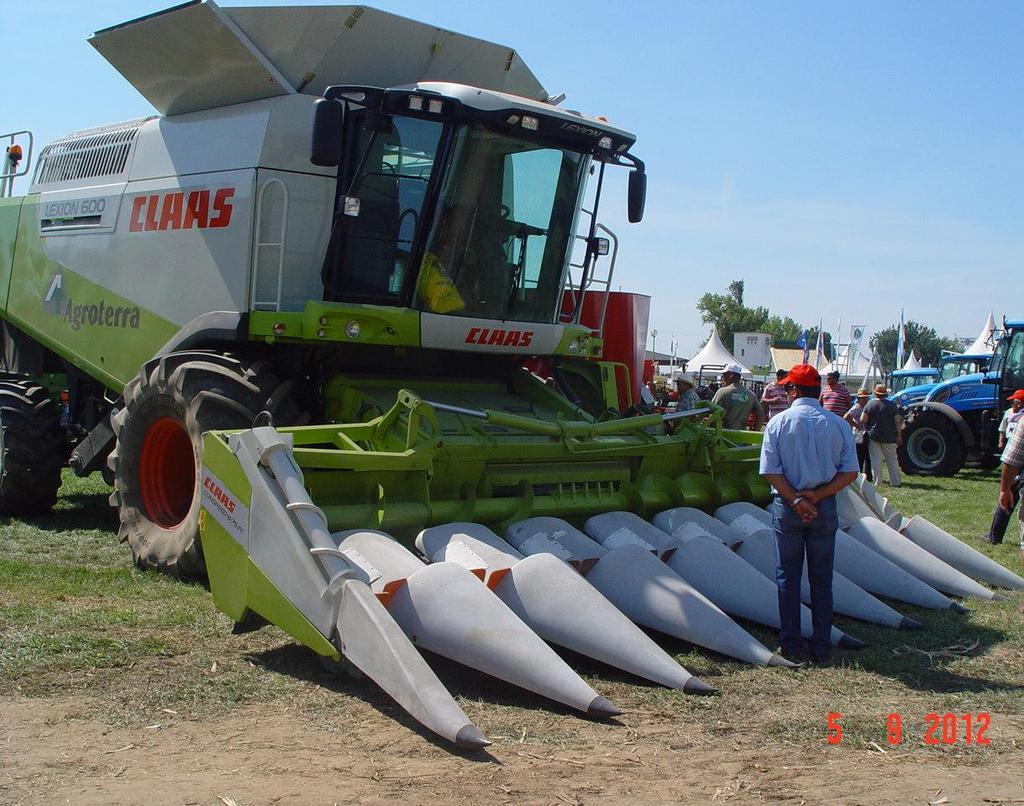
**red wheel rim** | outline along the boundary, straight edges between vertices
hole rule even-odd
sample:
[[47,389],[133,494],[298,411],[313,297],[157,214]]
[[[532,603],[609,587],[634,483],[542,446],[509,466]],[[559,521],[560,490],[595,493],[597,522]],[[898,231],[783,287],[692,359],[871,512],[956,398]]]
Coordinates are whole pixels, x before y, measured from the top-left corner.
[[195,489],[196,471],[193,447],[187,431],[179,421],[171,417],[161,417],[153,423],[144,439],[140,459],[140,487],[142,504],[149,519],[160,527],[168,529],[177,526],[186,518],[191,507]]

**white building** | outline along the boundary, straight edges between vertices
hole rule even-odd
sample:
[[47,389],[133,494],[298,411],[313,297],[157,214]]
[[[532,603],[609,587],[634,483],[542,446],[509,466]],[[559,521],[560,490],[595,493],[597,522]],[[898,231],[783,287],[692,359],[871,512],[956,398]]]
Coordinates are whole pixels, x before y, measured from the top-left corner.
[[740,363],[748,367],[757,366],[769,366],[771,362],[771,335],[764,333],[735,333],[732,353],[738,359]]

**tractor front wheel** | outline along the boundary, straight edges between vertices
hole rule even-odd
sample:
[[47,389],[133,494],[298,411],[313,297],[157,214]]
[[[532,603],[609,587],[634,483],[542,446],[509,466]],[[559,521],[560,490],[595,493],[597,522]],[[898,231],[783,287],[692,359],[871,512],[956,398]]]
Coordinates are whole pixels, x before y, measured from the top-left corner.
[[109,502],[119,510],[121,540],[129,543],[137,565],[182,577],[201,577],[205,571],[198,531],[200,505],[198,476],[201,465],[202,434],[207,431],[250,427],[260,411],[269,411],[277,424],[295,424],[297,417],[290,393],[291,381],[281,382],[266,361],[249,362],[224,354],[190,351],[171,354],[148,362],[124,390],[124,406],[111,419],[117,441],[107,463],[114,476],[114,490]]
[[61,427],[59,408],[40,384],[25,380],[0,380],[0,515],[34,515],[47,512],[54,506],[61,483],[61,470],[68,457],[68,445]]
[[914,414],[904,425],[902,431],[903,442],[898,451],[898,459],[901,468],[908,474],[940,476],[952,476],[962,468],[965,460],[965,446],[956,425],[938,411],[924,411]]

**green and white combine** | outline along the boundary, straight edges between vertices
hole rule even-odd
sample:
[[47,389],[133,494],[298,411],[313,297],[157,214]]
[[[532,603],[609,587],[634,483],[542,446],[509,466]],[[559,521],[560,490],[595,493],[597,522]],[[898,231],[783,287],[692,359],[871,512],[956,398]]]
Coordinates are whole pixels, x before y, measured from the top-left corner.
[[[417,652],[425,648],[597,717],[619,713],[544,643],[563,645],[652,681],[693,693],[708,690],[639,629],[640,624],[750,663],[786,665],[725,613],[777,626],[773,581],[734,552],[744,533],[707,513],[736,502],[764,504],[770,492],[757,472],[758,435],[724,430],[715,406],[654,416],[638,407],[646,313],[635,296],[610,293],[617,240],[597,219],[606,169],[629,168],[629,219],[642,218],[645,177],[629,132],[558,106],[513,50],[359,6],[221,9],[210,1],[191,2],[96,33],[89,42],[149,100],[161,115],[68,135],[40,150],[28,196],[0,199],[0,292],[6,371],[0,383],[0,506],[7,514],[40,512],[53,505],[65,461],[80,475],[102,470],[113,484],[121,534],[140,566],[183,576],[207,575],[216,604],[242,627],[272,622],[321,655],[348,659],[432,730],[463,747],[487,744]],[[850,581],[852,614],[896,626],[914,626]],[[32,159],[23,164],[10,151],[1,188]],[[69,396],[62,407],[45,390],[57,377]],[[948,598],[913,590],[933,607],[953,606]],[[859,643],[836,629],[834,643]]]

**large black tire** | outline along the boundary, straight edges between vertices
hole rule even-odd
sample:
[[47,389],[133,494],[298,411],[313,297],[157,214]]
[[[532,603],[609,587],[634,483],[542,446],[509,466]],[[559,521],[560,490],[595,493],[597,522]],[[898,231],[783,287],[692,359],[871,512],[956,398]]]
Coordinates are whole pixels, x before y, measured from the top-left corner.
[[9,380],[0,382],[0,515],[35,515],[47,512],[54,506],[61,481],[61,470],[68,457],[68,444],[61,427],[59,408],[40,385],[31,381]]
[[902,430],[902,444],[898,450],[898,458],[901,469],[910,475],[953,476],[963,467],[965,459],[965,446],[957,426],[940,412],[927,410],[916,412],[907,419]]
[[298,418],[290,393],[292,382],[280,380],[265,361],[248,362],[229,355],[199,351],[173,353],[148,362],[124,390],[124,406],[111,418],[117,441],[107,463],[114,474],[114,490],[109,502],[119,510],[121,540],[129,543],[138,566],[193,579],[204,575],[205,570],[198,530],[200,508],[198,470],[201,466],[202,434],[207,431],[250,427],[260,411],[270,411],[276,425],[294,424]]

